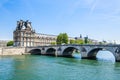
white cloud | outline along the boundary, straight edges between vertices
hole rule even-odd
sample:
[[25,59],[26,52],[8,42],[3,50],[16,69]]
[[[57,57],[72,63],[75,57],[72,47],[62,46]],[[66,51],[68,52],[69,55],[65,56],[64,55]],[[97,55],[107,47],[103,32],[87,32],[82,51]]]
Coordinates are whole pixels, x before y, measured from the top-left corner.
[[94,1],[90,10],[90,14],[92,14],[95,9],[97,5],[97,0],[94,0]]
[[87,8],[90,9],[90,14],[94,13],[94,11],[106,14],[120,14],[120,0],[80,0],[78,1],[82,3],[79,3],[81,7]]

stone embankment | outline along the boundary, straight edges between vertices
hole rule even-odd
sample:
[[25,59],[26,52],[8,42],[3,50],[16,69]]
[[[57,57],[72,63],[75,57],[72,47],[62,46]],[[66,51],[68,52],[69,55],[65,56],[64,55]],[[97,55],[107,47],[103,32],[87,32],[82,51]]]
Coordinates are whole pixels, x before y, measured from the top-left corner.
[[0,55],[21,55],[25,53],[25,48],[23,47],[3,47],[5,48],[0,48]]

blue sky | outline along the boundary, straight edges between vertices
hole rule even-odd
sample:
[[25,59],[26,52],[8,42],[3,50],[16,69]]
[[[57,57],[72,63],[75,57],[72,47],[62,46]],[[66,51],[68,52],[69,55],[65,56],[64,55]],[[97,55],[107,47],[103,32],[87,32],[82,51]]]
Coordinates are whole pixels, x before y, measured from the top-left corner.
[[120,0],[0,0],[0,40],[5,40],[12,39],[13,37],[13,30],[15,30],[16,26],[16,21],[21,20],[19,19],[28,20],[32,22],[32,26],[36,31],[38,33],[53,34],[57,35],[60,33],[64,32],[68,33],[69,36],[73,37],[78,36],[81,34],[84,36],[88,35],[88,37],[98,40],[106,40],[110,42],[113,42],[114,40],[118,43],[120,43]]

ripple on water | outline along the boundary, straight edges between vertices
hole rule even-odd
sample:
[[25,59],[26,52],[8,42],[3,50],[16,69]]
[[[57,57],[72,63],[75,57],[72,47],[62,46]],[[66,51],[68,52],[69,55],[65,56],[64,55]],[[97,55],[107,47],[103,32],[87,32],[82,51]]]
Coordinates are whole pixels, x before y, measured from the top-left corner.
[[71,55],[73,56],[73,57],[77,59],[81,59],[81,54],[75,53]]
[[1,57],[0,62],[0,80],[10,80],[12,76],[14,73],[13,74],[14,68],[13,66],[14,62],[13,64],[13,59],[9,58],[4,58],[2,59]]
[[96,56],[98,61],[103,61],[115,63],[115,58],[113,54],[111,52],[107,51],[100,51],[96,54],[98,55]]
[[8,58],[10,57],[0,59],[0,80],[118,80],[120,77],[120,64],[118,63],[113,64],[109,63],[105,63],[102,61],[91,60],[81,59],[69,58],[57,57],[39,56],[29,56],[23,57],[18,56],[14,57]]

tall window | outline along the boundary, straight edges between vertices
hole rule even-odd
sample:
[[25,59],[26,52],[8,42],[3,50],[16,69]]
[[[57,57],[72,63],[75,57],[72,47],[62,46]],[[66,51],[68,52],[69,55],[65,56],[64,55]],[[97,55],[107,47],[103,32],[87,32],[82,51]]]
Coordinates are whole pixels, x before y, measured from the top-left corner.
[[28,34],[26,32],[26,37],[28,37]]
[[21,32],[21,36],[23,36],[23,32]]

